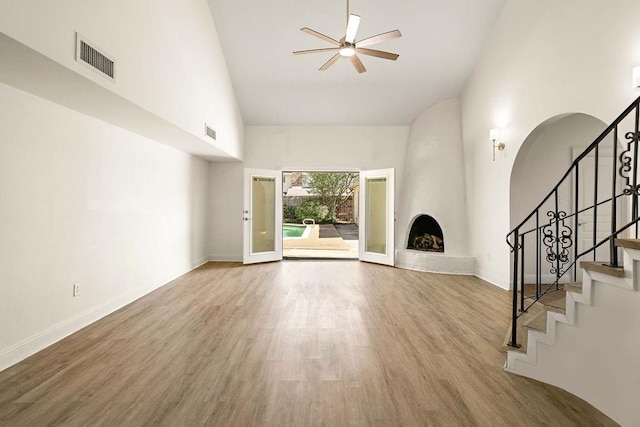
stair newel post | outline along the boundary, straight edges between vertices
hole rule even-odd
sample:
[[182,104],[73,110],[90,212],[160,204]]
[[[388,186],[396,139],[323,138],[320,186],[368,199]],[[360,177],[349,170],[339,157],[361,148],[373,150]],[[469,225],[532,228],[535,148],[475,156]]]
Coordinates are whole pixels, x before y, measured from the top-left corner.
[[511,341],[508,346],[517,348],[521,346],[517,342],[517,338],[518,296],[518,259],[519,253],[518,249],[519,233],[519,227],[514,230],[513,251],[513,279],[512,294],[512,322]]
[[540,244],[541,236],[539,220],[539,210],[536,210],[535,216],[536,218],[536,284],[535,288],[536,296],[536,300],[540,298],[540,292],[541,282],[540,278],[541,272],[541,265]]
[[575,180],[574,187],[575,185],[574,194],[574,215],[575,213],[574,222],[575,237],[574,252],[573,275],[573,281],[576,282],[577,280],[577,257],[578,251],[579,231],[579,192],[579,167],[577,161],[575,164]]
[[525,274],[525,233],[520,236],[521,263],[520,272],[520,282],[521,286],[520,301],[520,311],[522,312],[524,311],[525,289],[525,282],[524,278]]
[[[616,188],[617,176],[617,150],[618,130],[618,126],[615,126],[613,136],[613,160],[612,182],[611,215],[611,234],[609,239],[610,259],[610,265],[613,267],[618,267],[618,257],[615,245],[616,232],[617,206]],[[634,157],[634,183],[636,178],[636,165],[637,159]],[[633,211],[634,209],[634,217],[637,207],[634,201],[638,200],[634,198]],[[637,155],[637,143],[635,149]]]

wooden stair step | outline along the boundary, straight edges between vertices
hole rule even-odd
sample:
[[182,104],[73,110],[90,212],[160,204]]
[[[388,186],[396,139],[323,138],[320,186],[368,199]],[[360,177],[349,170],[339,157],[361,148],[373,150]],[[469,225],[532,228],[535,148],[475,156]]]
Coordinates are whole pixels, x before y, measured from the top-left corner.
[[565,291],[570,292],[582,294],[582,284],[581,282],[577,282],[575,283],[569,283],[564,285],[564,287]]
[[505,337],[503,344],[503,348],[508,351],[514,351],[522,353],[526,353],[527,347],[528,335],[524,329],[522,328],[520,318],[518,320],[517,342],[521,347],[513,347],[509,345],[511,338],[511,329],[512,321],[510,324]]
[[512,323],[511,321],[503,342],[503,347],[505,350],[521,352],[522,353],[526,353],[527,349],[528,335],[528,330],[524,325],[536,317],[541,312],[545,309],[539,305],[534,305],[526,312],[520,315],[517,320],[517,344],[521,344],[519,348],[509,346],[511,339],[511,327]]
[[523,324],[524,328],[542,332],[546,332],[547,322],[547,309],[541,311],[535,315]]
[[604,261],[580,261],[580,267],[586,270],[598,272],[609,275],[615,277],[624,278],[624,269],[621,267],[613,267],[609,265]]
[[550,301],[544,304],[547,310],[561,313],[565,313],[566,311],[566,298],[564,295],[562,298],[556,299],[552,301]]
[[618,247],[622,247],[624,248],[640,250],[640,239],[615,239],[615,245]]

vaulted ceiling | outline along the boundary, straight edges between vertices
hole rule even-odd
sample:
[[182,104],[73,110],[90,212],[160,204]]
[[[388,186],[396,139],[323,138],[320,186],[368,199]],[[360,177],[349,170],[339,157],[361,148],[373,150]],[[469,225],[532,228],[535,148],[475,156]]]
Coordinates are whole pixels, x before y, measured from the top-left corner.
[[459,95],[479,56],[506,0],[350,0],[350,11],[362,17],[356,40],[395,29],[402,31],[401,38],[370,47],[400,54],[396,62],[367,56],[360,56],[368,72],[359,75],[349,61],[343,58],[326,71],[317,71],[333,54],[327,53],[293,56],[292,51],[329,47],[328,43],[299,31],[303,27],[308,27],[336,39],[344,35],[346,24],[346,0],[208,0],[210,5],[245,124],[250,125],[409,125],[428,107],[446,99]]

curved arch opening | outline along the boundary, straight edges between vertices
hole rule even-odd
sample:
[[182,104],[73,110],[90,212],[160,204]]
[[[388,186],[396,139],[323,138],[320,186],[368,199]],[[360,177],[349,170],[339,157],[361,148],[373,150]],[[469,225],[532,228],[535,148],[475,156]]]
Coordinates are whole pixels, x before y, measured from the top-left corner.
[[[595,165],[601,176],[597,181],[597,187],[611,188],[612,155],[604,146],[600,151],[599,164],[595,162],[593,154],[581,161],[579,175],[574,171],[557,189],[552,197],[540,206],[540,210],[518,229],[520,235],[522,279],[524,283],[551,283],[569,267],[572,271],[562,277],[561,281],[577,280],[582,272],[568,261],[575,254],[581,252],[586,235],[590,238],[594,233],[592,224],[597,220],[589,217],[594,211],[587,211],[579,216],[573,213],[593,204],[594,194],[600,202],[604,197],[605,191],[597,192],[594,182]],[[538,125],[523,142],[514,162],[510,179],[510,229],[517,227],[543,200],[556,186],[575,160],[608,126],[598,118],[583,113],[570,113],[553,117]],[[542,238],[548,231],[552,237],[562,232],[567,238],[559,242]],[[580,192],[576,193],[577,179],[580,184]]]
[[569,113],[553,117],[538,125],[527,137],[521,146],[514,162],[510,179],[510,223],[512,228],[522,221],[552,189],[572,164],[575,154],[584,150],[607,126],[604,122],[593,116],[580,113]]

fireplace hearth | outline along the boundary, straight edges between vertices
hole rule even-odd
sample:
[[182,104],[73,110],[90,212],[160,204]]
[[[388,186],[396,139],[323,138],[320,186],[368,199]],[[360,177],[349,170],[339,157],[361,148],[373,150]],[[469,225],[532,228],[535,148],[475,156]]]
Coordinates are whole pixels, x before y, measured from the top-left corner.
[[411,249],[430,252],[445,252],[443,231],[437,221],[432,217],[428,215],[420,215],[414,219],[410,229],[407,245],[407,249]]

